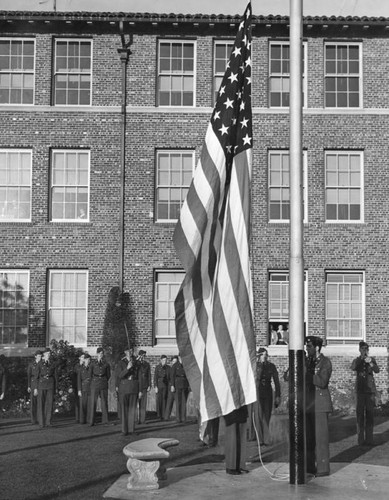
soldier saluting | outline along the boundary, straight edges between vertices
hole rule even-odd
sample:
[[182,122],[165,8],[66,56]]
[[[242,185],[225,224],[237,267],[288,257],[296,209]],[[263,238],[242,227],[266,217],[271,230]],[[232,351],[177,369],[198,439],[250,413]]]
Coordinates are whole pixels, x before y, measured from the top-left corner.
[[140,365],[139,360],[133,354],[133,350],[129,347],[124,350],[125,355],[120,361],[117,370],[117,375],[118,391],[120,403],[122,434],[126,435],[129,433],[133,433],[135,428],[135,420],[138,397],[142,398],[142,388],[141,383],[139,380],[139,371]]

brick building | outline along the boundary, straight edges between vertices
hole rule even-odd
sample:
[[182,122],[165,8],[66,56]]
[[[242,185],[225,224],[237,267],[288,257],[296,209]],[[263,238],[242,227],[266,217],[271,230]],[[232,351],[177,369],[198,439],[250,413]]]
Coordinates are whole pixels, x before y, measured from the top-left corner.
[[[129,295],[133,314],[131,335],[137,347],[146,349],[154,364],[161,353],[176,353],[173,301],[183,275],[171,242],[178,211],[190,183],[221,78],[239,22],[239,16],[98,13],[0,12],[0,227],[1,233],[0,284],[0,352],[10,356],[27,356],[53,339],[64,339],[93,353],[100,343],[108,294],[119,283]],[[351,359],[358,354],[358,342],[366,338],[382,370],[376,379],[383,402],[387,400],[388,362],[387,304],[389,300],[387,242],[389,223],[389,179],[387,161],[389,126],[388,83],[389,18],[305,17],[304,22],[304,74],[303,79],[305,318],[306,331],[326,338],[326,352],[333,360],[336,384],[341,390],[352,387]],[[289,220],[289,30],[287,16],[254,16],[252,49],[254,145],[253,166],[252,244],[256,335],[258,345],[269,345],[269,352],[281,368],[287,364],[287,346],[273,345],[271,332],[280,326],[287,336],[288,310]],[[121,191],[123,167],[125,182]]]

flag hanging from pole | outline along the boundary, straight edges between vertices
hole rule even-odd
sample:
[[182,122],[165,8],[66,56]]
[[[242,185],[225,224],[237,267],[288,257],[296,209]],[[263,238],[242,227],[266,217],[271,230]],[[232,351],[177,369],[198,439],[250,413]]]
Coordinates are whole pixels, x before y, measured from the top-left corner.
[[249,253],[250,229],[250,189],[252,153],[251,68],[251,3],[249,2],[242,19],[220,88],[217,100],[206,134],[198,164],[175,230],[173,240],[176,251],[186,272],[185,277],[175,301],[176,332],[179,351],[195,400],[199,407],[202,421],[225,415],[242,406],[256,401],[255,370],[255,342],[252,311],[253,307],[252,286]]

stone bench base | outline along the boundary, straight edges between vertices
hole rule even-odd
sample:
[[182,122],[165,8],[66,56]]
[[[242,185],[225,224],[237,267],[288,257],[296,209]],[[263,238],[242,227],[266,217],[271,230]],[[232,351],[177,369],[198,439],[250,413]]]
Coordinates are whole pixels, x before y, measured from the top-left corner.
[[159,481],[167,480],[166,467],[161,464],[161,460],[166,460],[170,455],[166,448],[179,445],[179,441],[175,439],[157,438],[149,438],[141,440],[135,441],[127,445],[123,449],[124,456],[128,457],[127,464],[127,468],[131,475],[128,480],[127,489],[136,490],[151,490],[159,488]]

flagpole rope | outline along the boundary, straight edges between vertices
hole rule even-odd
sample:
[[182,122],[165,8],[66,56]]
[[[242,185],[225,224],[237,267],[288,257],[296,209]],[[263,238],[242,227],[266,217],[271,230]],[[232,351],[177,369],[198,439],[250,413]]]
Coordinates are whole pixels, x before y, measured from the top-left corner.
[[276,473],[277,469],[273,472],[270,471],[265,465],[262,459],[261,449],[259,437],[257,429],[255,423],[254,412],[254,408],[252,411],[252,420],[256,436],[258,447],[258,452],[260,461],[262,466],[268,474],[272,480],[277,481],[284,482],[289,481],[289,477],[290,477],[289,473]]

